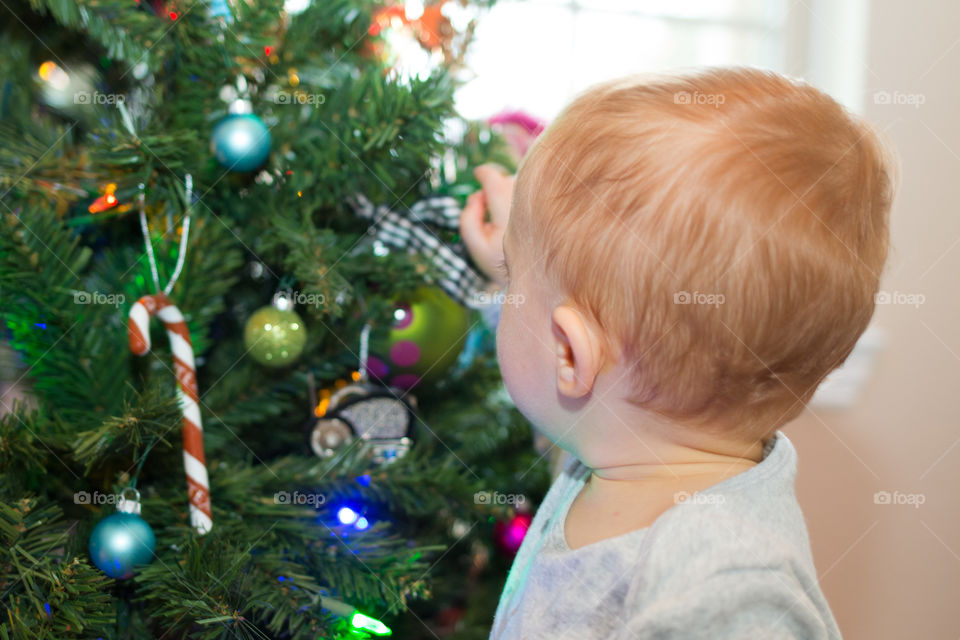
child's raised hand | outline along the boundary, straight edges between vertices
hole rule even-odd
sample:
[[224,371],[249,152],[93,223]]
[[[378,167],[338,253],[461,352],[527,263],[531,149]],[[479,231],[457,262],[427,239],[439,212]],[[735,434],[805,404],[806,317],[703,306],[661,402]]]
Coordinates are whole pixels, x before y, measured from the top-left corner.
[[[510,175],[496,164],[486,164],[475,168],[474,175],[481,185],[482,189],[470,195],[460,217],[460,233],[468,250],[474,261],[487,278],[501,286],[506,284],[505,275],[497,268],[504,259],[503,237],[509,219],[515,176]],[[485,221],[485,213],[488,208],[490,212],[490,221]]]

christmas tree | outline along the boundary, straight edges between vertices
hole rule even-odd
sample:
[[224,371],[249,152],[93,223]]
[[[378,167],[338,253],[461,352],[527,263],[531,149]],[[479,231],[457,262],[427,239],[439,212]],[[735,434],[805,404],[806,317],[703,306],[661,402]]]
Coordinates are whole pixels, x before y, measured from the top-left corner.
[[486,638],[509,563],[529,516],[523,509],[543,495],[549,479],[524,421],[503,391],[496,362],[488,293],[456,235],[458,207],[472,188],[472,167],[484,161],[511,162],[501,139],[483,123],[463,123],[453,105],[478,4],[450,0],[419,6],[356,0],[279,1],[35,0],[10,2],[0,34],[0,315],[6,344],[0,437],[0,582],[1,638],[348,638],[376,636]]

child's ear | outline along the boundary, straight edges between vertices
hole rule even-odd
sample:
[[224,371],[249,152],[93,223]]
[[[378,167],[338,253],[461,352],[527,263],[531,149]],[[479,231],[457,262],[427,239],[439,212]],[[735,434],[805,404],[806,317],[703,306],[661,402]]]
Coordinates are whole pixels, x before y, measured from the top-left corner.
[[577,308],[566,305],[560,305],[555,308],[552,314],[552,328],[558,391],[571,398],[579,398],[591,392],[598,374],[602,368],[603,349],[598,338],[597,328],[587,321]]

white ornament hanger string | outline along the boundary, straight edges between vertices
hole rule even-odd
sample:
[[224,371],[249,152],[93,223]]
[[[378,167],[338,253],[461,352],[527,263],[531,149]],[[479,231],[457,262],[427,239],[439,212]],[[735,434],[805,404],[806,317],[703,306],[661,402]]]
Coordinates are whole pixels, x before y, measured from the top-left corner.
[[[191,174],[186,174],[185,178],[184,213],[184,221],[179,245],[177,261],[171,277],[162,291],[164,295],[169,295],[182,271],[184,265],[190,227],[192,206],[191,208],[193,184]],[[139,219],[152,276],[157,293],[161,293],[161,287],[159,281],[159,274],[151,240],[145,210],[145,185],[140,182],[138,199],[139,207]]]
[[367,365],[368,359],[369,337],[371,327],[370,323],[366,323],[363,328],[361,333],[360,340],[359,368],[360,382],[364,383],[367,382]]

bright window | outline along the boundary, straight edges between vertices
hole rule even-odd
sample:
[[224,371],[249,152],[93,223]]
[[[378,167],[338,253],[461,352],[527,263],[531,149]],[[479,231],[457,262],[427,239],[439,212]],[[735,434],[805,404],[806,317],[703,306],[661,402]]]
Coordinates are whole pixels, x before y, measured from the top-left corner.
[[480,120],[506,108],[521,109],[547,120],[552,119],[578,92],[599,81],[631,73],[710,65],[751,65],[783,71],[786,59],[787,35],[787,0],[501,0],[489,11],[479,16],[475,38],[466,61],[473,78],[457,92],[457,106],[464,118]]

